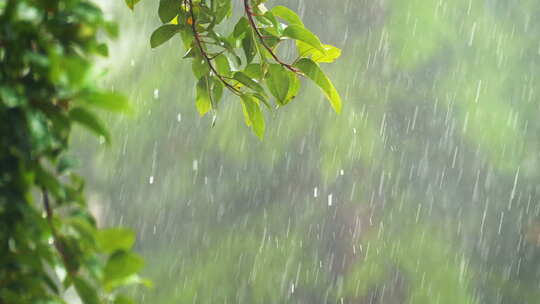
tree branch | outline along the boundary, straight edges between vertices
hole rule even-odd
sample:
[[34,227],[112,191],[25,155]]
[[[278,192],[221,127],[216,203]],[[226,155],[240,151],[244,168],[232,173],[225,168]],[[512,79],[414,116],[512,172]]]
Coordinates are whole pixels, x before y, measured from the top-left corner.
[[208,55],[204,49],[202,41],[199,34],[196,29],[196,20],[195,15],[193,9],[193,0],[186,0],[189,6],[189,9],[192,21],[191,23],[191,27],[194,37],[194,38],[202,56],[211,70],[222,83],[236,95],[240,95],[241,93],[239,90],[227,82],[223,76],[219,73],[213,65],[211,59]]
[[264,47],[268,51],[275,61],[284,67],[297,74],[301,75],[300,70],[291,65],[284,62],[277,56],[270,46],[265,42],[265,38],[262,34],[257,26],[253,17],[254,15],[253,11],[249,3],[250,0],[244,0],[244,8],[250,25]]
[[43,187],[42,192],[44,208],[46,213],[46,217],[50,227],[54,246],[59,254],[61,258],[65,268],[68,273],[73,276],[76,275],[76,270],[71,267],[69,263],[69,258],[67,254],[64,249],[53,223],[53,211],[50,204],[49,194],[47,189]]

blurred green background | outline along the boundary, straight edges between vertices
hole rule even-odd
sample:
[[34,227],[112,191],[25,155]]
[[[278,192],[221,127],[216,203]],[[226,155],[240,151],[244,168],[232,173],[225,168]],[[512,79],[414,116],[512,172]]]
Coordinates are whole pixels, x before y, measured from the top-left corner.
[[540,2],[532,0],[326,0],[268,1],[268,6],[282,4],[300,12],[306,24],[326,42],[344,49],[342,59],[325,67],[344,99],[343,114],[335,115],[316,88],[309,85],[289,107],[266,113],[268,134],[262,143],[244,125],[239,101],[231,95],[222,103],[212,128],[212,117],[199,118],[194,103],[194,82],[178,36],[158,50],[149,49],[149,33],[158,25],[156,1],[143,1],[133,14],[121,1],[101,1],[106,13],[120,23],[120,40],[112,42],[109,59],[100,63],[107,71],[102,84],[129,96],[136,111],[135,115],[109,118],[115,141],[109,148],[79,130],[74,137],[83,175],[88,177],[89,201],[103,226],[124,224],[138,231],[138,249],[148,261],[144,274],[155,282],[152,289],[134,291],[143,303],[438,303],[442,304],[495,303],[540,303],[540,207],[539,140]]

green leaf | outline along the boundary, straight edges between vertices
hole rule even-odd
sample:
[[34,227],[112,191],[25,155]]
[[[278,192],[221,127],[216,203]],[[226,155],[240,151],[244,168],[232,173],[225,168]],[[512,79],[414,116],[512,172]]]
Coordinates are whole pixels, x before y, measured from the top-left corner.
[[174,19],[178,14],[179,13],[180,5],[178,1],[176,0],[160,0],[158,11],[158,14],[160,19],[163,23],[167,23]]
[[84,304],[99,304],[101,303],[98,296],[96,288],[92,287],[89,283],[84,280],[74,276],[73,278],[73,282],[78,295]]
[[96,52],[100,55],[104,57],[107,57],[109,54],[108,48],[107,44],[103,43],[96,45]]
[[17,91],[12,88],[8,86],[0,86],[0,103],[3,104],[9,108],[10,108],[23,105],[27,103],[26,97],[22,94],[18,93]]
[[263,78],[263,72],[262,65],[258,63],[253,63],[248,65],[247,65],[243,72],[249,77],[253,79],[257,79],[259,80]]
[[140,271],[144,265],[144,261],[141,257],[136,254],[128,252],[122,251],[118,251],[111,255],[106,264],[104,272],[104,283],[107,288],[110,289],[127,281],[131,278],[129,277]]
[[259,93],[265,95],[264,89],[261,85],[251,78],[242,72],[236,72],[233,78],[238,81],[242,84]]
[[244,94],[241,96],[242,102],[242,106],[246,120],[247,125],[252,127],[255,134],[263,141],[265,130],[265,125],[264,116],[259,106],[258,100],[253,96],[249,94]]
[[151,48],[155,48],[164,43],[174,36],[180,29],[181,28],[177,25],[171,24],[165,24],[156,29],[151,35],[150,42]]
[[217,1],[222,3],[217,4],[220,6],[216,9],[217,11],[215,15],[215,20],[216,24],[218,24],[222,22],[224,18],[230,16],[232,12],[232,2],[230,0],[226,1]]
[[36,177],[35,181],[37,185],[39,185],[48,190],[53,196],[57,198],[61,198],[65,197],[65,193],[61,183],[59,179],[53,174],[52,174],[43,167],[38,167],[36,171]]
[[300,81],[297,75],[291,72],[289,72],[289,79],[290,77],[289,84],[289,89],[285,102],[286,105],[288,103],[296,97],[300,88]]
[[268,68],[266,83],[270,92],[276,99],[278,103],[282,105],[286,103],[290,85],[290,79],[288,74],[289,72],[285,70],[285,68],[279,64],[270,64]]
[[315,62],[310,59],[304,58],[296,62],[295,66],[301,70],[304,74],[320,87],[323,92],[333,108],[337,113],[341,113],[342,103],[341,98],[339,94],[332,83],[329,79]]
[[264,18],[268,20],[271,24],[273,28],[276,32],[277,34],[280,30],[280,24],[277,20],[274,15],[271,11],[266,11],[268,12],[264,13]]
[[103,229],[98,231],[96,235],[96,241],[99,249],[106,253],[112,253],[118,250],[130,250],[133,246],[135,242],[135,234],[130,230],[122,228],[110,228],[108,229]]
[[217,108],[217,104],[218,104],[223,95],[224,84],[216,76],[212,76],[211,79],[210,83],[211,87],[212,106],[213,108]]
[[247,34],[246,35],[242,40],[242,48],[246,57],[246,63],[248,64],[252,62],[256,54],[257,49],[256,51],[255,43],[253,39],[253,35],[251,34],[251,30],[248,30]]
[[288,8],[284,6],[276,6],[271,9],[271,11],[275,17],[276,16],[284,20],[291,25],[298,25],[303,27],[304,25],[301,19],[295,12]]
[[102,121],[93,113],[81,107],[75,107],[69,111],[69,117],[74,121],[85,127],[96,134],[104,137],[107,142],[110,142],[111,137],[107,129]]
[[241,38],[247,33],[250,28],[249,22],[246,17],[241,17],[235,26],[233,32],[233,34],[236,39],[240,39]]
[[133,10],[135,6],[140,0],[125,0],[125,2],[130,9]]
[[200,116],[204,116],[207,113],[212,109],[212,102],[210,94],[209,83],[209,77],[205,76],[200,79],[199,80],[196,87],[196,106]]
[[232,73],[229,61],[226,55],[222,54],[215,57],[216,67],[218,71],[220,74],[225,76],[230,77]]
[[135,304],[135,302],[130,298],[126,296],[121,295],[117,295],[113,303],[116,304]]
[[50,277],[46,273],[42,273],[40,276],[40,277],[54,294],[59,295],[60,295],[60,291],[58,287],[56,282]]
[[284,30],[283,35],[285,37],[291,38],[296,40],[301,41],[307,44],[324,53],[325,50],[318,37],[314,34],[305,28],[301,26],[297,25],[290,25]]
[[192,70],[196,79],[199,79],[206,75],[210,72],[210,68],[207,62],[202,56],[198,55],[197,56],[193,58],[192,65]]
[[186,51],[190,49],[191,49],[194,38],[192,33],[191,30],[186,27],[182,27],[181,25],[180,30],[180,34],[183,44],[184,47]]
[[124,95],[112,92],[88,91],[82,93],[76,98],[91,105],[97,107],[111,111],[117,112],[121,112],[126,113],[131,111],[128,100]]
[[334,61],[341,56],[341,50],[335,46],[329,45],[322,45],[325,50],[324,53],[309,45],[301,41],[296,42],[298,50],[299,57],[305,57],[310,58],[314,61],[320,63],[322,62],[327,63],[335,62]]

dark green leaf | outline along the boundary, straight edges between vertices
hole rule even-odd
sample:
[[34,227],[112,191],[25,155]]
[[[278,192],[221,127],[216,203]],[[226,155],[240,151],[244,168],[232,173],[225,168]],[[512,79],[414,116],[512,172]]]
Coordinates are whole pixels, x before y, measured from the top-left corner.
[[156,29],[152,34],[150,40],[150,44],[152,48],[155,48],[164,43],[174,36],[179,30],[181,28],[177,25],[171,24],[165,24]]
[[263,87],[258,83],[254,80],[242,72],[236,72],[234,75],[234,79],[238,81],[242,84],[248,87],[256,92],[264,95],[265,93]]
[[17,93],[14,89],[7,86],[1,86],[0,89],[0,102],[7,106],[9,108],[18,106],[22,105],[26,103],[26,98],[22,95],[24,94]]
[[108,48],[106,44],[103,43],[98,45],[97,44],[96,49],[97,53],[105,57],[107,57],[109,53],[108,50]]
[[84,280],[79,278],[80,277],[74,277],[73,280],[74,285],[77,292],[80,298],[84,304],[100,304],[100,301],[97,292],[97,290]]
[[256,54],[256,50],[255,43],[253,40],[253,37],[251,33],[251,30],[249,30],[245,37],[242,40],[242,46],[244,53],[246,57],[246,62],[247,64],[251,63],[254,58]]
[[69,111],[69,117],[74,121],[85,127],[96,134],[104,137],[107,142],[110,142],[110,135],[107,129],[104,124],[96,115],[89,111],[81,107],[76,107]]
[[167,23],[174,19],[178,14],[179,13],[180,5],[179,1],[175,0],[160,0],[158,11],[158,16],[159,14],[160,19],[163,23]]

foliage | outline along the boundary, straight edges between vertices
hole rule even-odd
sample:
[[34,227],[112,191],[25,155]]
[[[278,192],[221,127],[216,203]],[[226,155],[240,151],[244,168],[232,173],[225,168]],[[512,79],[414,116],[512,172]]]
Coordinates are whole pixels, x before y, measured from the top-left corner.
[[[96,77],[91,65],[95,55],[108,56],[108,47],[97,38],[102,35],[113,37],[117,35],[116,25],[104,19],[101,10],[90,2],[81,0],[60,0],[26,1],[8,0],[0,3],[0,57],[1,61],[0,88],[0,148],[0,247],[0,303],[62,303],[70,298],[66,291],[74,290],[83,303],[131,303],[130,299],[121,293],[122,287],[133,284],[150,284],[137,275],[144,263],[141,257],[132,252],[136,237],[131,231],[119,228],[99,229],[84,199],[84,180],[72,172],[74,161],[68,154],[71,130],[74,125],[79,125],[98,135],[101,141],[110,143],[111,137],[97,110],[125,113],[130,111],[125,98],[117,93],[96,88],[93,83]],[[341,111],[341,99],[333,85],[320,68],[317,62],[331,62],[341,55],[337,48],[322,44],[316,36],[306,29],[298,16],[289,9],[279,6],[267,11],[261,2],[244,1],[245,14],[226,37],[217,30],[218,26],[232,15],[232,1],[165,0],[160,2],[159,16],[163,24],[150,37],[151,47],[157,47],[179,33],[187,50],[185,57],[193,59],[193,71],[197,79],[196,105],[201,115],[216,109],[225,89],[240,97],[247,124],[261,139],[266,129],[261,104],[270,107],[269,96],[274,96],[277,106],[285,105],[295,98],[300,87],[299,76],[306,76],[319,86],[337,112]],[[286,64],[277,56],[277,46],[287,39],[296,40],[298,58],[291,64]],[[132,10],[138,1],[125,1]],[[244,50],[243,58],[236,53],[240,47]],[[278,22],[279,17],[289,25]]]
[[[240,103],[221,102],[219,128],[211,129],[208,123],[197,118],[192,105],[177,99],[193,97],[185,88],[192,84],[178,55],[178,45],[170,43],[152,51],[133,50],[135,65],[118,61],[118,77],[111,77],[111,84],[131,91],[141,112],[136,121],[120,122],[112,132],[123,139],[126,147],[112,154],[97,148],[91,154],[83,141],[79,150],[94,161],[88,172],[100,198],[118,202],[109,213],[111,222],[123,221],[137,227],[143,239],[140,248],[151,266],[147,275],[156,279],[156,288],[144,292],[144,300],[167,304],[194,289],[212,300],[209,291],[225,289],[231,303],[236,293],[243,285],[264,290],[264,281],[248,286],[251,274],[264,268],[230,266],[222,261],[249,261],[247,254],[258,252],[264,232],[252,232],[264,215],[268,229],[278,226],[297,228],[296,214],[319,210],[305,225],[318,237],[310,238],[307,233],[279,236],[260,253],[261,257],[273,256],[271,251],[290,247],[293,241],[302,241],[321,263],[315,266],[306,261],[311,256],[293,262],[303,270],[328,274],[332,277],[318,285],[296,285],[296,291],[309,290],[298,303],[336,303],[321,296],[320,290],[330,289],[343,297],[338,303],[405,303],[414,299],[413,293],[436,302],[438,295],[452,294],[439,302],[518,303],[537,303],[540,255],[537,241],[539,213],[538,170],[538,91],[536,83],[539,59],[537,37],[540,33],[538,1],[370,1],[285,0],[278,2],[301,12],[306,25],[329,41],[348,49],[343,58],[327,69],[339,90],[347,97],[347,109],[339,117],[328,112],[319,93],[310,88],[273,118],[262,143],[241,131]],[[342,270],[328,262],[353,245],[357,251]],[[137,31],[150,33],[156,26],[149,18],[134,27]],[[380,277],[370,276],[370,281],[355,276],[386,265]],[[147,102],[156,88],[160,90],[158,102]],[[355,231],[359,240],[346,237],[349,230]],[[333,194],[333,206],[327,206],[327,195]],[[157,64],[144,59],[158,54]],[[410,261],[418,262],[418,272],[409,266]],[[286,302],[288,294],[282,293],[279,302]],[[413,246],[424,236],[424,246]],[[118,16],[127,23],[133,18],[129,16]],[[252,303],[267,303],[253,296]],[[329,22],[320,22],[322,12]],[[227,284],[216,278],[227,277]],[[335,212],[346,205],[344,213]],[[278,212],[268,213],[274,206]]]
[[[246,125],[251,127],[256,135],[262,139],[265,132],[265,120],[261,109],[264,104],[269,110],[286,105],[296,97],[300,88],[300,77],[304,76],[312,80],[322,91],[336,112],[341,112],[342,101],[334,86],[317,63],[332,62],[340,56],[340,50],[333,46],[322,44],[319,38],[305,27],[301,20],[295,12],[283,6],[276,6],[269,10],[264,4],[265,0],[243,0],[244,16],[239,19],[229,31],[223,30],[225,22],[231,18],[233,7],[232,0],[161,0],[158,9],[159,17],[163,24],[152,33],[150,43],[152,48],[158,47],[176,35],[180,36],[186,51],[184,57],[192,60],[192,70],[197,82],[196,106],[201,116],[217,109],[225,89],[238,96],[244,113]],[[281,57],[277,48],[291,40],[296,44],[296,57],[289,65]],[[135,2],[127,1],[128,6],[132,7]],[[270,104],[270,99],[274,99],[274,105]]]
[[135,241],[132,231],[121,229],[98,229],[84,199],[84,181],[71,171],[75,162],[68,154],[70,134],[74,125],[80,125],[95,133],[106,142],[110,142],[110,135],[96,111],[100,109],[117,112],[128,111],[126,99],[117,93],[98,89],[93,85],[92,59],[97,55],[107,56],[107,46],[99,41],[98,36],[103,34],[113,37],[117,34],[116,25],[104,19],[101,10],[89,1],[70,0],[54,1],[32,1],[11,0],[0,2],[0,178],[0,303],[65,303],[67,290],[75,290],[84,304],[105,303],[131,303],[119,290],[122,286],[146,282],[136,276],[143,264],[141,257],[131,251]]

